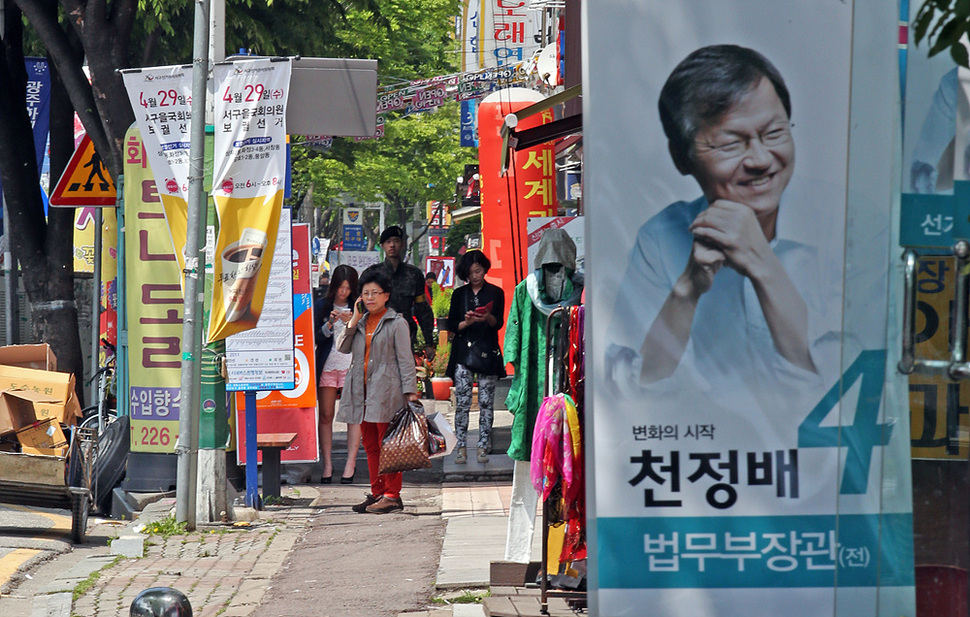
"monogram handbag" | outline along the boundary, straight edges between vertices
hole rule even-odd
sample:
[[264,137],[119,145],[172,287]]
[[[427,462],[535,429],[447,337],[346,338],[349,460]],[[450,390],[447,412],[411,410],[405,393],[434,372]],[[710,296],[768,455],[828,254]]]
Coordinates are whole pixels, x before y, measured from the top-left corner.
[[379,473],[384,474],[432,467],[429,459],[428,426],[422,405],[416,402],[407,404],[395,413],[388,426],[382,441],[379,463]]

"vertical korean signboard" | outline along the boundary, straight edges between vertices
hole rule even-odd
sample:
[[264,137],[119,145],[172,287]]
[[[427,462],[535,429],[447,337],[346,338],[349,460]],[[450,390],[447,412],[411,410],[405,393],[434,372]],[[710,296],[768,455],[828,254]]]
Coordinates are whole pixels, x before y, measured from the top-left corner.
[[539,47],[534,36],[538,30],[535,17],[538,13],[529,9],[529,3],[524,0],[465,0],[463,7],[462,24],[462,72],[475,71],[480,69],[512,66],[529,59]]
[[182,299],[180,270],[174,254],[161,201],[157,191],[147,153],[138,129],[133,126],[126,135],[124,149],[125,196],[127,296],[129,352],[129,399],[132,452],[172,453],[178,433],[183,303]]
[[608,0],[586,13],[584,75],[585,184],[590,321],[588,418],[591,613],[604,616],[706,617],[778,615],[789,617],[915,615],[906,388],[887,344],[890,265],[898,260],[890,234],[897,107],[896,6],[869,0],[824,3],[765,0],[646,0],[636,3]]
[[255,327],[262,311],[269,274],[269,257],[273,255],[282,206],[286,159],[286,134],[285,117],[291,70],[290,60],[255,59],[218,65],[214,68],[215,96],[215,140],[213,190],[220,226],[215,252],[213,297],[207,340],[214,341]]
[[[522,88],[509,88],[492,93],[482,101],[479,109],[480,161],[482,231],[484,252],[490,260],[489,280],[503,288],[507,297],[511,297],[515,286],[531,272],[532,264],[527,264],[527,222],[529,217],[548,217],[557,215],[558,205],[555,184],[555,156],[551,141],[508,155],[508,170],[501,170],[502,139],[500,132],[506,116],[543,99],[542,94]],[[518,131],[553,122],[551,109],[528,117],[519,122]]]
[[[287,315],[280,313],[277,318],[291,320],[291,337],[295,351],[293,358],[295,387],[288,390],[265,390],[257,393],[257,423],[261,432],[297,432],[297,437],[293,444],[281,453],[282,460],[288,462],[315,462],[318,457],[316,374],[314,351],[312,296],[310,281],[310,242],[308,225],[295,223],[292,227],[292,255],[288,262],[286,251],[278,249],[270,279],[271,299],[275,301],[285,301],[290,297],[286,276],[292,277],[292,312]],[[245,342],[279,337],[281,323],[274,324],[268,319],[270,299],[266,311],[257,328],[226,339],[230,360],[238,362],[240,356],[251,355],[254,349]],[[236,392],[238,458],[241,465],[246,463],[245,432],[245,394]],[[284,209],[281,218],[281,239],[289,230],[289,210]],[[277,246],[283,248],[281,240]],[[277,268],[277,262],[284,267]]]
[[266,265],[269,275],[267,287],[267,297],[259,323],[256,327],[226,338],[226,349],[227,391],[234,392],[289,390],[296,387],[296,363],[294,346],[293,279],[291,220],[290,209],[283,209],[281,213],[277,229],[272,234],[275,239],[274,252]]

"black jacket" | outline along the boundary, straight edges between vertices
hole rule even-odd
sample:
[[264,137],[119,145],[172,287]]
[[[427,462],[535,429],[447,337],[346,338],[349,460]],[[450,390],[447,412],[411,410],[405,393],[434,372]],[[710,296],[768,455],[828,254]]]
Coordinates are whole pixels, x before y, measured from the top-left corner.
[[[455,367],[457,363],[466,364],[468,346],[477,342],[486,349],[498,351],[494,364],[484,374],[505,377],[505,364],[501,359],[498,334],[504,323],[505,301],[503,289],[486,281],[477,296],[473,293],[471,285],[465,285],[456,289],[453,293],[447,322],[449,331],[455,333],[451,348],[451,353],[446,373],[449,377],[454,378]],[[495,317],[496,323],[494,327],[484,323],[473,324],[463,330],[459,330],[459,325],[464,319],[465,312],[485,305],[492,303],[491,314]]]

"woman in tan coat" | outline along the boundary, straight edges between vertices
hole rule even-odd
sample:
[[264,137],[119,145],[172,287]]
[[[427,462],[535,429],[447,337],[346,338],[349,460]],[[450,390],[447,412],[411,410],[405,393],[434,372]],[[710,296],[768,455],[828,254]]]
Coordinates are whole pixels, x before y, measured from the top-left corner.
[[402,473],[378,474],[381,443],[388,424],[394,414],[408,402],[418,400],[414,359],[411,351],[410,334],[405,318],[386,305],[391,287],[389,278],[381,271],[364,272],[360,279],[361,299],[355,304],[353,316],[335,343],[339,351],[352,354],[351,367],[346,376],[337,419],[348,424],[360,424],[372,491],[363,502],[352,507],[355,512],[381,514],[403,509],[401,495]]

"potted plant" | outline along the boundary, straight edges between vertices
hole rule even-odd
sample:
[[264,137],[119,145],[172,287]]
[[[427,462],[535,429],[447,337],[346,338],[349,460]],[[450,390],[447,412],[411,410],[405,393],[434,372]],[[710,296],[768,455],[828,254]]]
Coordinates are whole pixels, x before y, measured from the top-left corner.
[[433,376],[431,380],[435,400],[448,400],[450,397],[450,390],[453,384],[452,379],[445,375],[450,355],[451,344],[446,341],[439,343],[435,353],[435,357],[431,364],[431,368]]
[[447,325],[447,318],[450,310],[451,300],[453,292],[453,288],[443,288],[434,282],[434,291],[432,303],[432,310],[436,319],[436,323],[439,339],[439,347],[443,341],[447,341],[448,332]]

